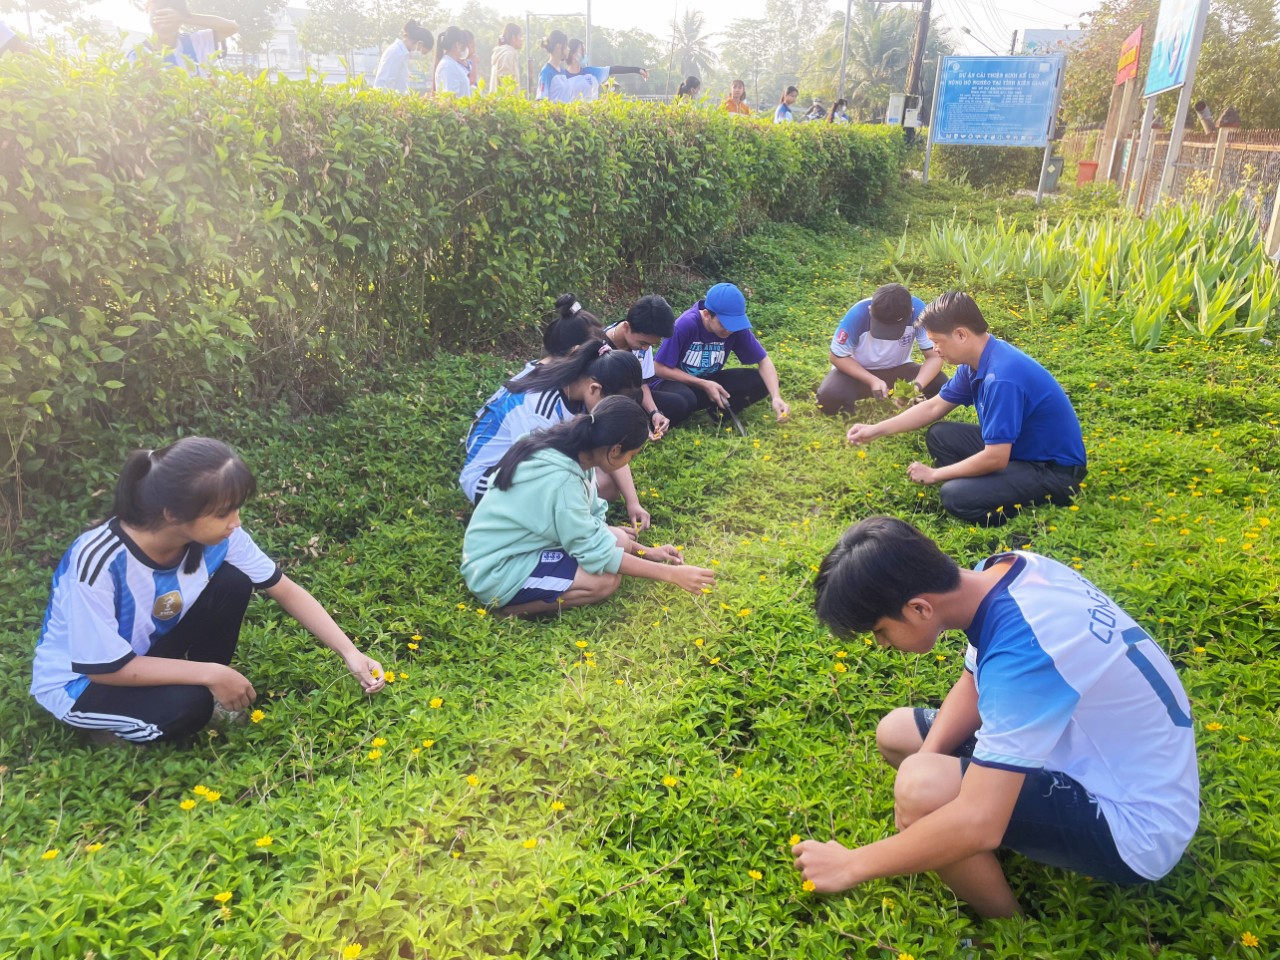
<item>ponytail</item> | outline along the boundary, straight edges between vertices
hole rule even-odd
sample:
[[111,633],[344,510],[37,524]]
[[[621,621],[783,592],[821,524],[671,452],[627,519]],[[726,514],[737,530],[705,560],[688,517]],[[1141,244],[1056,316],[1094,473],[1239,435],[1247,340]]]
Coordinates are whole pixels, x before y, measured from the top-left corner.
[[555,302],[555,317],[543,330],[542,338],[544,354],[550,357],[565,357],[576,347],[592,339],[602,339],[604,335],[602,324],[593,314],[584,309],[573,294],[563,294]]
[[624,453],[641,449],[647,440],[650,424],[649,418],[636,400],[620,396],[610,396],[601,400],[591,413],[585,413],[550,427],[536,431],[513,444],[499,463],[491,485],[504,492],[512,486],[517,466],[542,450],[553,449],[577,463],[580,454],[603,448],[610,449],[618,445]]
[[446,53],[456,45],[465,41],[465,31],[455,25],[451,25],[438,35],[436,48],[435,65],[438,66]]
[[564,31],[558,30],[553,30],[542,42],[543,49],[549,54],[553,53],[556,48],[563,45],[567,48],[568,42],[568,38]]
[[692,96],[696,90],[700,90],[701,86],[701,81],[699,77],[692,75],[688,75],[679,85],[676,95],[677,97],[688,96]]
[[587,340],[566,356],[538,366],[523,376],[506,382],[504,386],[510,393],[541,392],[555,389],[561,390],[583,377],[588,377],[601,385],[603,396],[622,395],[638,400],[641,394],[642,379],[640,361],[628,350],[613,350],[608,340],[601,338]]

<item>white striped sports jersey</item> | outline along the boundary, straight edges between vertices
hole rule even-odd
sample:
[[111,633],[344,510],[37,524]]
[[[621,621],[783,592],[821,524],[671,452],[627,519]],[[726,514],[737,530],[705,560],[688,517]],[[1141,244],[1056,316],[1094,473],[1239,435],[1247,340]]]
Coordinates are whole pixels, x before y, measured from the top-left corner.
[[1161,647],[1102,591],[1067,566],[1039,555],[1021,551],[988,558],[978,569],[1012,558],[1011,568],[981,604],[970,627],[966,666],[975,676],[981,722],[973,757],[975,763],[1020,772],[1042,769],[1066,773],[1095,796],[1122,858],[1135,872],[1156,880],[1173,868],[1195,832],[1199,815],[1199,782],[1190,704],[1176,673]]
[[[54,716],[63,718],[89,683],[89,674],[115,672],[135,656],[146,654],[154,641],[177,626],[223,562],[239,569],[260,590],[279,582],[281,571],[239,527],[224,541],[204,548],[192,543],[176,567],[158,568],[123,531],[115,518],[79,536],[62,558],[53,576],[51,594],[35,653],[31,694]],[[193,573],[183,572],[191,549],[202,553]]]
[[[511,393],[505,386],[499,388],[479,411],[466,439],[466,460],[459,478],[460,487],[473,504],[487,491],[491,473],[515,441],[532,432],[570,419],[573,414],[566,396],[558,389],[541,392]],[[512,379],[520,379],[534,369],[536,364],[531,362]]]

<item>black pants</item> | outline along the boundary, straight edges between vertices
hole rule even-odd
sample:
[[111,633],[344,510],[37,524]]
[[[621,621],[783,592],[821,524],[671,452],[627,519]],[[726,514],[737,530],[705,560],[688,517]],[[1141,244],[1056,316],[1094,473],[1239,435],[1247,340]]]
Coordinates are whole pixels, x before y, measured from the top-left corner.
[[[91,681],[62,720],[70,725],[87,730],[106,730],[132,742],[181,740],[201,730],[211,718],[215,700],[207,687],[199,685],[113,686],[95,682]],[[176,626],[153,644],[147,656],[229,665],[235,651],[243,619],[253,588],[245,573],[225,562],[215,573],[204,590]]]
[[[706,391],[670,380],[663,380],[659,385],[650,387],[655,404],[670,421],[673,427],[679,425],[698,410],[711,407],[712,403]],[[703,379],[720,383],[729,393],[729,406],[735,413],[769,395],[758,369],[751,367],[735,367],[722,370]]]
[[[871,387],[839,370],[832,368],[817,389],[817,402],[823,413],[832,415],[840,413],[853,413],[856,402],[872,397]],[[879,370],[868,370],[892,388],[898,380],[910,381],[915,379],[921,368],[920,364],[910,362],[895,367]],[[923,390],[926,399],[935,396],[946,382],[946,377],[939,372]]]
[[[1005,469],[982,476],[949,480],[943,483],[940,490],[942,504],[946,510],[959,518],[981,526],[992,527],[1002,525],[1017,515],[1020,509],[1040,504],[1069,505],[1087,472],[1084,467],[1061,466],[1053,463],[1011,460]],[[933,425],[926,434],[926,444],[936,466],[947,466],[968,458],[985,447],[980,428],[972,424],[939,422]]]

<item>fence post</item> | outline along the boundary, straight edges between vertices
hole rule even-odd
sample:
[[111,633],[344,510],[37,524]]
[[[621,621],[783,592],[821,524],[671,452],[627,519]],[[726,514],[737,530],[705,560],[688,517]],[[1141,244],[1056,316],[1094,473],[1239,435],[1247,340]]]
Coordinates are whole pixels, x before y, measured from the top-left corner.
[[1265,239],[1265,248],[1269,257],[1275,258],[1280,251],[1280,183],[1278,183],[1269,226]]
[[1220,183],[1224,165],[1227,146],[1232,130],[1227,127],[1219,127],[1217,141],[1213,156],[1211,172],[1212,190],[1216,193]]

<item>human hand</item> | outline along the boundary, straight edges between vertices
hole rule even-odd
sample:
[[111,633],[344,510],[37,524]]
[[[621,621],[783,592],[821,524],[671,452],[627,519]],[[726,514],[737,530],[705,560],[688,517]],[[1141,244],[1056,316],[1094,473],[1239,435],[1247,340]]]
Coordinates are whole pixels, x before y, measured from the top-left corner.
[[909,479],[917,483],[927,485],[931,485],[938,482],[936,475],[937,470],[917,461],[910,464],[907,471]]
[[780,422],[785,420],[789,417],[790,411],[789,405],[780,397],[775,397],[772,401],[772,405],[775,412],[777,421]]
[[670,427],[670,423],[669,419],[659,411],[655,410],[651,417],[651,424],[649,432],[649,439],[652,441],[660,440],[665,434]]
[[670,581],[690,593],[697,594],[709,589],[715,585],[715,574],[711,569],[683,565],[674,568],[670,574]]
[[877,434],[875,430],[875,425],[856,423],[847,431],[847,441],[855,445],[868,443],[876,438]]
[[663,545],[661,546],[644,548],[644,557],[649,560],[676,565],[683,565],[684,561],[682,556],[673,545]]
[[795,858],[794,865],[801,873],[804,879],[813,883],[815,892],[826,893],[841,892],[857,885],[857,879],[852,870],[852,862],[855,853],[834,840],[823,843],[813,840],[805,840],[791,847]]
[[647,530],[651,524],[651,515],[638,503],[627,505],[628,516],[632,523],[633,535],[635,531],[642,530]]
[[379,662],[359,653],[343,660],[352,676],[360,683],[365,694],[370,695],[380,692],[385,685],[385,672]]
[[206,684],[215,700],[228,711],[242,710],[256,699],[256,692],[246,677],[231,667],[218,664],[209,665],[217,668],[212,680]]
[[888,397],[890,390],[889,386],[881,378],[874,378],[869,385],[873,397],[877,399],[884,399]]
[[150,16],[150,24],[157,33],[163,32],[178,31],[183,23],[183,15],[171,7],[160,7],[153,10]]
[[641,76],[642,80],[647,81],[649,78],[649,71],[645,68],[640,68],[639,75]]
[[712,380],[701,380],[703,388],[711,401],[715,406],[723,408],[727,405],[730,397],[729,391],[720,384]]

